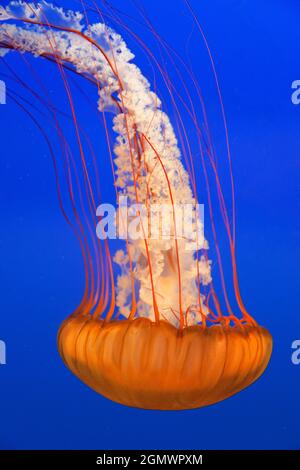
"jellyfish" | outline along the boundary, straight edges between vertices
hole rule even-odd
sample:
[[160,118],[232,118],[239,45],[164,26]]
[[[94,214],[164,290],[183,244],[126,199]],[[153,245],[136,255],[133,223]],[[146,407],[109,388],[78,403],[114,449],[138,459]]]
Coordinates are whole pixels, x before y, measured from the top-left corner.
[[[143,17],[148,29],[168,58],[179,78],[186,96],[176,89],[165,67],[147,45],[123,19],[119,12],[106,5],[104,11],[94,2],[88,5],[81,1],[82,12],[67,11],[43,1],[36,3],[19,1],[0,7],[0,55],[7,65],[6,55],[11,51],[18,52],[25,63],[28,54],[52,62],[57,69],[66,93],[77,149],[77,159],[59,123],[57,111],[48,99],[46,104],[60,143],[67,197],[61,189],[58,159],[45,130],[28,107],[12,92],[6,92],[29,116],[46,139],[54,166],[59,202],[63,214],[78,240],[82,254],[85,283],[82,302],[60,325],[57,342],[59,352],[67,368],[94,391],[120,404],[147,409],[172,410],[192,409],[217,403],[237,393],[257,380],[267,367],[272,351],[272,337],[246,310],[240,292],[236,265],[234,184],[226,121],[216,68],[203,31],[191,7],[187,4],[208,52],[222,110],[227,146],[226,158],[221,163],[228,165],[231,193],[231,216],[209,128],[205,104],[195,76],[183,60],[158,34],[148,19]],[[115,228],[124,234],[123,247],[112,254],[108,236],[98,236],[104,229],[97,218],[97,206],[100,200],[99,176],[104,157],[95,155],[88,138],[78,122],[69,76],[74,74],[89,82],[97,97],[96,107],[107,138],[106,160],[110,162],[116,196]],[[174,123],[169,118],[155,84],[155,90],[134,61],[134,56],[121,35],[114,31],[119,28],[137,44],[160,75],[169,95]],[[208,255],[210,246],[204,235],[204,221],[199,215],[199,199],[206,197],[210,228],[216,261],[214,266]],[[225,232],[230,262],[230,272],[224,268],[218,233],[220,222]],[[198,147],[197,158],[198,170],[190,141],[190,128],[194,131]],[[198,100],[197,104],[191,99],[187,79],[193,85]],[[36,89],[30,91],[41,105],[46,105]],[[128,229],[128,220],[136,228],[135,237]],[[120,201],[125,199],[130,209],[124,212]],[[14,74],[15,82],[26,87],[26,83]],[[213,279],[216,275],[219,279],[217,296]],[[183,114],[190,119],[189,130],[183,121]],[[229,293],[229,278],[232,285],[233,301]],[[97,22],[90,22],[90,15],[99,17]],[[166,214],[159,213],[162,207],[169,208]],[[166,218],[168,222],[167,235],[163,223]],[[187,214],[182,215],[179,208],[185,208]],[[107,22],[115,24],[114,30]],[[197,115],[200,108],[202,119]],[[67,209],[64,198],[68,199]]]

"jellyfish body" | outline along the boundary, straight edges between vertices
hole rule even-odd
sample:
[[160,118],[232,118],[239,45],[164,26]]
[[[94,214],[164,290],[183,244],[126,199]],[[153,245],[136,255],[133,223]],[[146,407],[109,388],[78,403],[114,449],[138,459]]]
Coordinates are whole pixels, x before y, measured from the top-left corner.
[[[160,220],[154,226],[159,237],[154,239],[145,229],[148,224],[139,219],[141,239],[126,237],[126,250],[119,250],[113,259],[120,269],[115,286],[114,271],[107,240],[102,249],[99,240],[92,239],[95,263],[87,240],[90,229],[85,232],[86,213],[81,221],[74,198],[74,187],[80,190],[81,205],[83,200],[77,172],[73,181],[69,152],[65,158],[69,195],[75,218],[75,232],[78,236],[83,255],[86,283],[83,299],[76,311],[63,322],[58,335],[58,349],[66,366],[80,379],[92,389],[110,399],[126,405],[151,409],[173,410],[195,408],[216,403],[240,391],[255,381],[264,371],[270,359],[272,348],[272,336],[247,313],[240,295],[235,258],[235,233],[231,227],[208,130],[205,139],[191,102],[189,114],[199,138],[202,170],[205,177],[211,223],[218,261],[224,301],[222,307],[212,286],[211,263],[207,256],[208,244],[198,227],[197,212],[197,183],[192,155],[187,144],[185,149],[188,171],[184,167],[174,130],[158,98],[141,72],[132,62],[133,56],[121,37],[103,23],[83,25],[85,15],[61,10],[45,2],[33,3],[14,2],[7,7],[0,7],[0,56],[13,49],[46,58],[57,64],[65,86],[76,131],[88,210],[96,226],[96,194],[92,182],[97,179],[97,161],[95,178],[91,178],[84,151],[65,69],[70,69],[96,85],[99,99],[97,110],[114,112],[113,129],[118,136],[113,151],[109,146],[109,153],[115,155],[113,170],[117,197],[126,196],[131,204],[143,204],[147,208],[166,203],[170,206],[169,238],[163,237]],[[230,250],[235,300],[240,316],[234,313],[229,301],[214,222],[214,212],[211,206],[210,182],[206,172],[209,165],[212,171]],[[192,208],[185,222],[189,230],[178,236],[179,225],[176,213],[178,205]],[[57,122],[57,116],[50,106],[60,139],[62,134]],[[169,90],[170,80],[158,65]],[[174,104],[175,115],[181,124],[181,114]],[[181,140],[189,134],[181,127]],[[66,141],[62,139],[62,148],[66,149]],[[170,92],[173,104],[175,95]],[[70,219],[63,210],[69,224]],[[205,124],[207,119],[203,108]]]
[[242,328],[228,328],[217,325],[205,329],[197,325],[188,327],[181,331],[165,321],[157,323],[145,318],[105,323],[101,321],[92,319],[88,316],[74,316],[64,321],[58,336],[58,348],[67,367],[80,379],[97,392],[112,400],[125,405],[148,409],[175,410],[197,408],[218,402],[240,391],[255,381],[264,371],[269,361],[272,348],[272,339],[267,330],[261,327],[248,325]]

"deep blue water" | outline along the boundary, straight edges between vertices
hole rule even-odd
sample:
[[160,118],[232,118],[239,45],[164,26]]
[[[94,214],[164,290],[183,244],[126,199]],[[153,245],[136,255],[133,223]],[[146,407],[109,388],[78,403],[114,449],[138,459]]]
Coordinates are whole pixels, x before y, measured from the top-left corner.
[[[64,367],[56,348],[56,334],[60,323],[75,307],[81,297],[83,281],[81,258],[77,243],[64,221],[58,206],[50,157],[45,143],[33,124],[8,96],[6,105],[0,107],[1,131],[0,199],[1,203],[0,262],[0,337],[7,345],[7,364],[0,367],[0,449],[54,448],[59,449],[131,448],[146,449],[224,449],[299,448],[300,407],[299,403],[300,367],[291,363],[291,342],[300,338],[299,260],[300,220],[300,142],[299,135],[300,107],[291,103],[291,83],[300,78],[300,63],[298,58],[300,3],[295,0],[227,0],[193,1],[192,3],[205,31],[215,58],[228,120],[236,188],[237,216],[237,254],[241,288],[247,307],[257,320],[271,331],[274,339],[274,350],[270,364],[262,378],[243,392],[217,405],[192,411],[163,412],[132,409],[111,402],[87,388]],[[214,89],[212,73],[200,39],[196,32],[190,37],[192,22],[183,0],[167,1],[141,0],[158,31],[180,53],[188,52],[193,69],[199,79],[207,102],[217,149],[224,148],[221,119]],[[56,102],[64,106],[64,91],[53,65],[30,59]],[[79,93],[78,104],[82,103],[82,118],[98,154],[106,149],[96,116]],[[24,63],[17,54],[6,56],[6,63],[27,82],[31,79]],[[137,64],[151,77],[148,61],[137,50]],[[130,1],[111,2],[130,14],[137,15]],[[113,195],[107,168],[103,178],[105,191]],[[7,85],[21,95],[21,86],[7,79]],[[76,2],[60,0],[56,4],[73,7]],[[0,64],[0,74],[8,74],[7,66]],[[47,123],[40,117],[43,127]],[[66,136],[70,132],[66,123]]]

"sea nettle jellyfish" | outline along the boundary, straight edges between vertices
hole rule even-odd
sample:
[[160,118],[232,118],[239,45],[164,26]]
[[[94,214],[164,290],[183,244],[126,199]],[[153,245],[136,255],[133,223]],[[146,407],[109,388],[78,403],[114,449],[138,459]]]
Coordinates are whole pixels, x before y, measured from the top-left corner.
[[[186,5],[207,50],[220,103],[227,138],[226,163],[231,188],[230,215],[220,176],[220,167],[212,143],[204,101],[196,79],[184,60],[159,36],[146,16],[141,12],[145,26],[168,61],[158,60],[153,51],[123,19],[122,14],[105,4],[102,11],[92,2],[88,6],[82,2],[82,13],[66,12],[45,2],[38,3],[12,2],[0,10],[0,42],[2,61],[10,68],[6,54],[13,50],[18,52],[28,68],[33,69],[27,53],[51,62],[57,67],[67,98],[77,149],[75,153],[60,124],[59,114],[49,95],[44,100],[39,93],[43,86],[34,70],[37,85],[33,90],[13,71],[13,80],[28,90],[41,106],[46,106],[56,130],[61,149],[61,157],[54,151],[46,129],[35,116],[32,107],[14,92],[9,95],[31,118],[45,138],[53,160],[60,206],[81,247],[86,281],[82,302],[62,324],[58,334],[58,349],[65,364],[77,377],[94,390],[112,400],[126,405],[150,409],[175,410],[201,407],[218,402],[240,391],[255,381],[264,371],[270,358],[272,347],[271,335],[246,312],[239,289],[235,256],[235,219],[234,188],[226,122],[216,70],[204,33],[189,4]],[[94,88],[97,99],[97,111],[103,122],[108,143],[106,156],[94,154],[89,138],[79,122],[70,83],[80,75]],[[118,249],[111,257],[109,237],[105,235],[105,224],[99,225],[97,209],[101,195],[98,176],[106,160],[111,164],[117,204],[116,229],[124,234],[123,249]],[[166,89],[172,108],[172,124],[159,97],[159,90],[152,91],[149,82],[133,62],[134,56],[120,36],[106,22],[120,29],[142,50]],[[206,201],[213,249],[216,257],[215,268],[220,293],[217,297],[211,275],[212,264],[208,257],[208,244],[203,235],[203,220],[199,217],[198,202]],[[228,242],[231,271],[225,270],[218,235],[221,220]],[[182,88],[177,89],[166,70],[166,62],[170,63]],[[166,216],[161,217],[160,207],[169,207],[168,234],[163,227]],[[59,166],[62,161],[64,168],[64,184],[68,194],[63,191]],[[134,222],[139,236],[130,235],[127,225]],[[120,204],[121,197],[127,201],[125,216]],[[180,208],[189,208],[188,215],[183,217]],[[89,18],[98,14],[98,22],[93,24]],[[111,145],[111,135],[115,135],[115,143]],[[185,116],[190,120],[188,125],[184,123]],[[193,150],[196,141],[198,151]],[[134,214],[132,207],[139,208]],[[232,287],[229,295],[228,282]]]

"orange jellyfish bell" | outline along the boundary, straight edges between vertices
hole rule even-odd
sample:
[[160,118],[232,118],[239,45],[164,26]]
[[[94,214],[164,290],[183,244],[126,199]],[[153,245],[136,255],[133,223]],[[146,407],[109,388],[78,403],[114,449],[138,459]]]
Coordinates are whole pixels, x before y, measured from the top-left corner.
[[[103,22],[102,11],[88,7],[83,14],[67,12],[41,0],[38,4],[14,1],[6,7],[0,6],[0,56],[12,50],[28,53],[55,63],[65,89],[69,115],[72,119],[73,133],[68,129],[69,140],[64,136],[58,114],[51,95],[42,87],[42,98],[38,92],[39,79],[33,74],[37,84],[31,95],[47,108],[59,140],[65,187],[60,189],[62,177],[48,134],[25,107],[26,100],[20,104],[17,93],[13,100],[25,110],[45,138],[53,160],[60,207],[64,216],[79,242],[84,265],[85,287],[82,301],[76,311],[63,322],[58,333],[58,349],[66,366],[81,380],[95,391],[114,401],[125,405],[149,409],[172,410],[195,408],[216,403],[240,391],[255,381],[264,371],[271,357],[272,341],[270,333],[255,322],[245,309],[239,289],[235,251],[235,208],[234,187],[226,119],[216,71],[211,54],[208,50],[221,106],[227,147],[222,178],[217,171],[220,165],[212,143],[204,101],[194,75],[181,58],[147,25],[159,47],[159,54],[167,56],[162,67],[150,48],[146,46],[114,10],[110,11],[109,18],[137,42],[167,87],[164,106],[140,70],[132,61],[134,57],[122,38]],[[76,103],[68,77],[73,72],[85,79],[97,94],[97,108],[103,119],[110,163],[118,207],[113,217],[119,237],[127,245],[112,256],[103,219],[99,174],[103,159],[96,156],[83,123],[78,120]],[[220,291],[218,298],[214,289],[211,262],[208,257],[208,244],[204,236],[203,220],[199,214],[198,200],[204,201],[208,207],[210,236],[216,260],[214,271]],[[228,243],[227,270],[223,269],[224,255],[217,240],[226,238]],[[113,132],[118,135],[113,146],[105,111],[112,112]],[[171,122],[165,111],[169,102],[180,141],[180,148]],[[230,177],[230,197],[224,193],[221,180],[228,173]],[[178,83],[166,74],[165,65],[170,62]],[[208,44],[198,21],[194,17],[196,26],[208,49]],[[102,21],[92,24],[89,17],[90,11]],[[194,151],[189,136],[196,135]],[[122,196],[128,205],[124,214]],[[185,118],[189,125],[188,132],[184,124]],[[16,81],[26,86],[23,79]],[[214,223],[218,216],[221,224]],[[229,277],[232,289],[228,289]]]
[[190,409],[213,404],[233,395],[254,382],[264,371],[269,361],[272,349],[272,338],[268,331],[260,326],[248,325],[241,327],[225,327],[218,325],[206,328],[197,325],[185,328],[181,331],[165,321],[157,323],[144,318],[132,320],[114,321],[107,323],[82,315],[69,317],[61,326],[58,337],[58,349],[67,367],[82,381],[97,392],[114,401],[125,405],[147,409],[174,410]]

